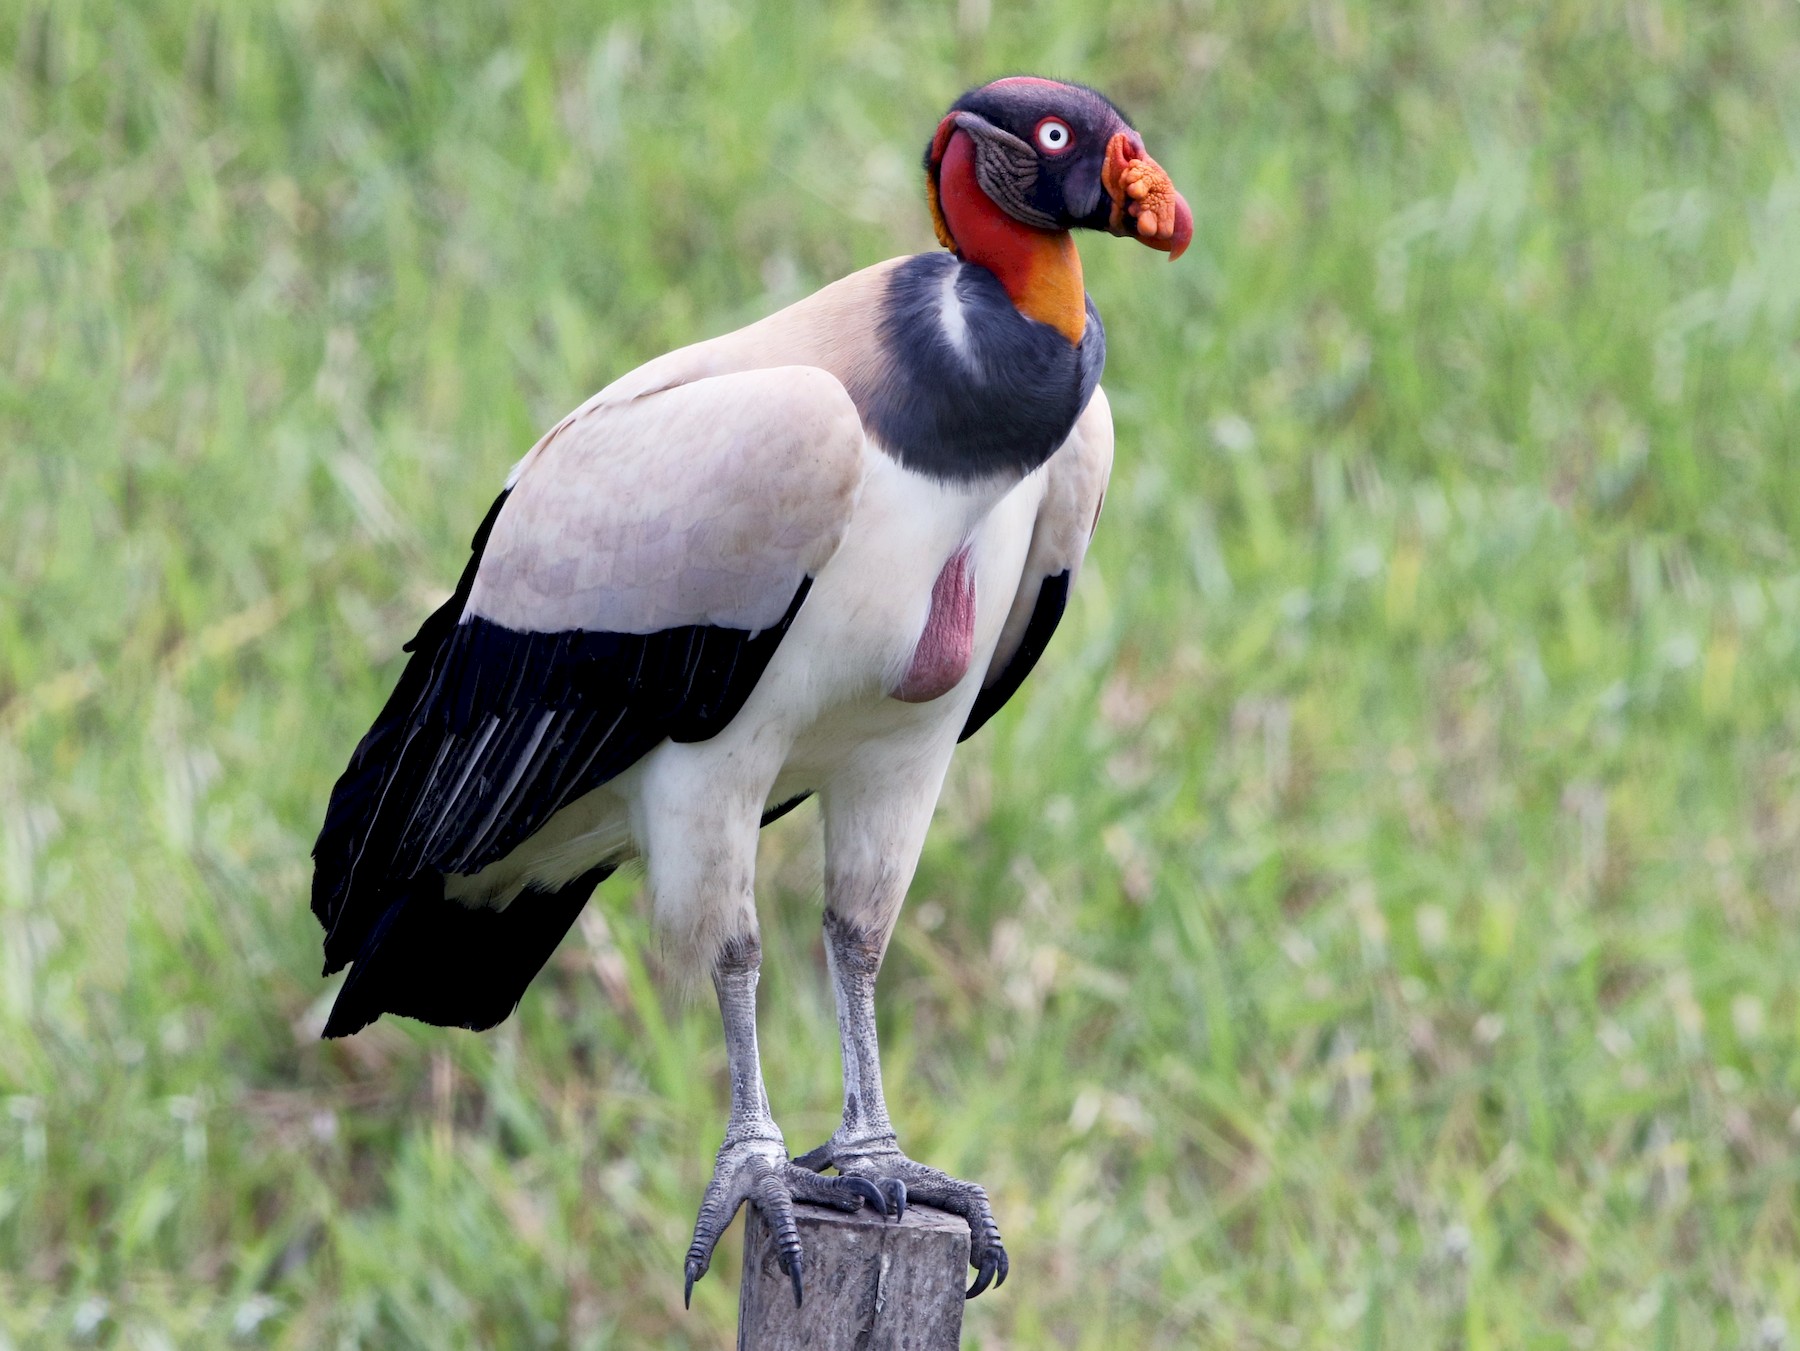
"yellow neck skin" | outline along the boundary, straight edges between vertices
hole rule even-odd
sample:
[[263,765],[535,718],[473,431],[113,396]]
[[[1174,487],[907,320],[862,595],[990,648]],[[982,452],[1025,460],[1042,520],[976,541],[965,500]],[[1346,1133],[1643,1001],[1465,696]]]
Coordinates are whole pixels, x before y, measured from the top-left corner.
[[1019,311],[1060,331],[1072,344],[1080,344],[1085,332],[1086,300],[1080,255],[1070,232],[1049,233],[1033,231],[1035,237],[1020,272],[1023,280],[1016,284],[1012,276],[1002,273],[998,274]]

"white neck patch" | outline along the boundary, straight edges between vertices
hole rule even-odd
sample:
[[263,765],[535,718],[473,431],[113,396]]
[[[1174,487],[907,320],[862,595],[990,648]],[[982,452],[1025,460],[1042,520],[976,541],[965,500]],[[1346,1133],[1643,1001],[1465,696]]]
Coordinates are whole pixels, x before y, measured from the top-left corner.
[[961,301],[956,292],[956,284],[962,269],[958,266],[945,269],[940,300],[940,321],[945,335],[952,349],[966,362],[973,359],[968,326]]

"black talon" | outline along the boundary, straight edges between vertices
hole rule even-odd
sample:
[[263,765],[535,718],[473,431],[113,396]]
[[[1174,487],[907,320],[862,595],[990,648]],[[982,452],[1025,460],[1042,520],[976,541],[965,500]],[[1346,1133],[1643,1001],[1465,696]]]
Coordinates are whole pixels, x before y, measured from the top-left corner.
[[885,1214],[890,1214],[897,1222],[903,1218],[907,1208],[907,1191],[905,1182],[900,1178],[886,1179],[882,1185],[883,1192],[887,1194],[888,1200],[884,1202],[883,1209]]
[[779,1261],[780,1267],[790,1275],[794,1292],[796,1308],[802,1307],[803,1299],[803,1289],[801,1269],[801,1263],[797,1254],[790,1260],[785,1254]]
[[868,1179],[858,1176],[846,1175],[838,1182],[841,1188],[862,1198],[885,1216],[889,1213],[888,1199],[883,1190]]
[[995,1273],[995,1261],[991,1254],[983,1258],[975,1281],[966,1293],[966,1299],[971,1300],[977,1297],[987,1289]]
[[691,1309],[691,1295],[697,1276],[694,1263],[690,1261],[685,1267],[684,1302],[684,1309]]
[[790,1162],[803,1170],[836,1166],[840,1176],[826,1179],[829,1189],[816,1196],[809,1191],[795,1192],[795,1197],[843,1206],[873,1205],[898,1224],[904,1217],[909,1203],[926,1204],[956,1214],[969,1223],[972,1262],[977,1274],[964,1293],[967,1300],[1003,1285],[1009,1274],[1009,1263],[984,1190],[976,1184],[955,1179],[939,1171],[914,1162],[889,1145],[856,1152],[855,1174],[847,1173],[828,1142]]

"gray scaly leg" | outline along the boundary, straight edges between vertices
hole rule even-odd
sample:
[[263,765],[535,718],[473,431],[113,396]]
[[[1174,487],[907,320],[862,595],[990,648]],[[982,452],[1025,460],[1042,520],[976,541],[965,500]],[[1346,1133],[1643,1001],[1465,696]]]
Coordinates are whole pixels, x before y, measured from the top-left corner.
[[984,1188],[915,1162],[900,1152],[884,1098],[877,1041],[874,996],[884,944],[881,937],[850,924],[828,908],[825,915],[826,946],[835,991],[844,1066],[845,1096],[843,1123],[828,1142],[794,1161],[798,1168],[816,1170],[834,1166],[846,1179],[868,1179],[879,1192],[883,1212],[898,1219],[910,1199],[962,1216],[971,1229],[971,1263],[978,1271],[967,1297],[971,1298],[1005,1282],[1009,1263]]

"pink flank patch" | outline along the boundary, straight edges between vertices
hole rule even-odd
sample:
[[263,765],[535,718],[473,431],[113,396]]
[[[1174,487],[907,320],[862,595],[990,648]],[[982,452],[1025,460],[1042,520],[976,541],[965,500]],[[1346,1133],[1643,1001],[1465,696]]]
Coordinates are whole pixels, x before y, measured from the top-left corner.
[[930,612],[908,668],[892,697],[907,703],[923,703],[940,697],[956,686],[968,670],[972,656],[976,598],[973,576],[968,564],[967,548],[954,555],[944,566],[934,584]]

